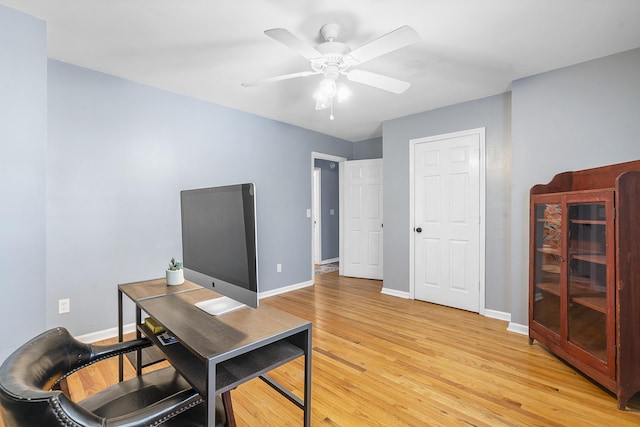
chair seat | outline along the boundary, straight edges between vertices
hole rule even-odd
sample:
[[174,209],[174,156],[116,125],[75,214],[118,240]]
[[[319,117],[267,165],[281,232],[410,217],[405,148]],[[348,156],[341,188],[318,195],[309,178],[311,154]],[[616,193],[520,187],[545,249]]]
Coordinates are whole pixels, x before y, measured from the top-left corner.
[[[110,419],[125,415],[148,406],[180,391],[191,388],[187,381],[171,367],[166,367],[113,385],[77,403],[83,408],[99,416]],[[196,406],[167,421],[163,426],[189,427],[206,426],[206,407],[203,402]],[[225,423],[225,413],[221,398],[217,395],[216,402],[216,425],[221,426]]]

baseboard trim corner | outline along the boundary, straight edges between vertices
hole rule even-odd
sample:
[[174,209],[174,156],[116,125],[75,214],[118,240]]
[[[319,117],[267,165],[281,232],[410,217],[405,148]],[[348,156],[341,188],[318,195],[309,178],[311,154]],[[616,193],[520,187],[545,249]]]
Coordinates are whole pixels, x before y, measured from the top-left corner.
[[509,322],[511,321],[511,314],[507,312],[503,312],[495,310],[487,309],[485,309],[484,314],[485,317],[493,318],[494,319],[503,320]]
[[407,299],[411,299],[410,296],[409,292],[396,290],[395,289],[385,288],[383,287],[380,292],[383,294],[396,297]]
[[518,324],[510,322],[507,328],[508,331],[516,333],[523,335],[528,335],[529,333],[529,329],[527,325]]

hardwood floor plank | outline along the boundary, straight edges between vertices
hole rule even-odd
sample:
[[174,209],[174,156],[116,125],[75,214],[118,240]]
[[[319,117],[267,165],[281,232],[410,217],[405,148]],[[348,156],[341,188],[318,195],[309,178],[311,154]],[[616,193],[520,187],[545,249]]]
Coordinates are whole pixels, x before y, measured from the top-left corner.
[[[313,345],[312,426],[631,426],[640,425],[640,396],[635,396],[626,411],[619,411],[614,397],[553,355],[537,343],[529,346],[528,337],[508,332],[506,322],[455,309],[381,294],[382,282],[341,277],[334,272],[317,276],[314,286],[263,299],[259,304],[268,304],[313,322]],[[254,380],[231,391],[238,426],[301,426],[303,412],[259,380]],[[116,380],[117,362],[104,362],[75,374],[70,379],[69,385],[73,399],[79,399]],[[301,396],[303,387],[302,361],[297,360],[273,371],[270,376]],[[133,375],[133,369],[128,365],[127,375]]]

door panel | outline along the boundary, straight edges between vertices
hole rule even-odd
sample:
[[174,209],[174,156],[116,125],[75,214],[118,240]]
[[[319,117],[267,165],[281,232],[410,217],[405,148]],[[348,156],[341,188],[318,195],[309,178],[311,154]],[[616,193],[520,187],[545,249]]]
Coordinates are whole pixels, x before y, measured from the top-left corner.
[[382,231],[383,221],[382,199],[383,193],[382,181],[383,175],[381,159],[368,160],[348,161],[341,165],[344,169],[343,177],[344,210],[344,259],[341,265],[341,274],[348,276],[375,279],[382,279],[383,248],[383,235]]
[[476,312],[479,312],[480,258],[480,180],[479,161],[480,147],[478,133],[415,144],[414,149],[414,222],[415,226],[414,241],[414,298]]

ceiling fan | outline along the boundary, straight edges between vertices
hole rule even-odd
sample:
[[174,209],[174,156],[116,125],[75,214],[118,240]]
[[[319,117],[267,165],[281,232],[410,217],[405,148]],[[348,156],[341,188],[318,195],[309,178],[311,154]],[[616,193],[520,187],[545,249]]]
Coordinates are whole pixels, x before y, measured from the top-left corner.
[[402,93],[410,87],[410,83],[377,73],[352,68],[413,43],[420,39],[416,31],[408,26],[403,26],[363,45],[353,50],[346,44],[336,40],[340,32],[339,24],[331,23],[322,26],[320,33],[325,41],[314,48],[306,43],[286,29],[280,28],[271,29],[263,32],[268,36],[290,48],[310,61],[310,70],[277,76],[241,85],[247,87],[290,79],[320,74],[324,77],[314,95],[317,110],[331,107],[335,96],[339,102],[350,95],[350,90],[342,83],[338,81],[340,76],[344,76],[350,81],[367,85],[397,94]]

